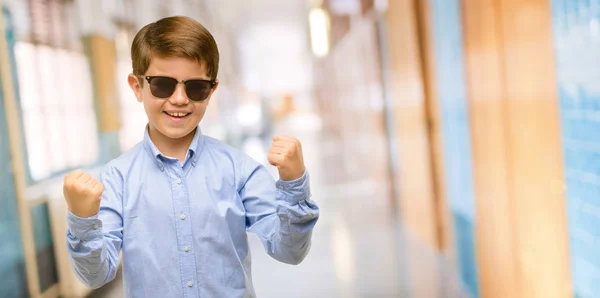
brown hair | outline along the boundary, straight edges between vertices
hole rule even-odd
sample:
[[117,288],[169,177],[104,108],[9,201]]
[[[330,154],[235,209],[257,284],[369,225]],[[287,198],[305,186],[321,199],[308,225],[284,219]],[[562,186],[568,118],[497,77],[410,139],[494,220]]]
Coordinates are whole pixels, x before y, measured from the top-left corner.
[[144,75],[150,64],[153,55],[160,57],[180,57],[196,59],[200,63],[205,63],[207,70],[207,74],[211,80],[215,80],[217,76],[219,63],[219,54],[216,42],[211,34],[205,27],[195,20],[184,16],[175,16],[158,20],[143,27],[136,35],[133,41],[131,51],[133,73],[136,75]]

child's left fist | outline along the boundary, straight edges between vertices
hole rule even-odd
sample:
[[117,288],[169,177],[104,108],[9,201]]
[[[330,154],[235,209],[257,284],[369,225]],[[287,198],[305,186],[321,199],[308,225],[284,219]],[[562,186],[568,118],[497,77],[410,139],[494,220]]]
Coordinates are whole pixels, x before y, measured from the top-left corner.
[[294,180],[302,177],[305,170],[301,144],[299,140],[293,137],[285,136],[275,136],[268,155],[268,160],[270,164],[278,168],[280,180],[287,181]]

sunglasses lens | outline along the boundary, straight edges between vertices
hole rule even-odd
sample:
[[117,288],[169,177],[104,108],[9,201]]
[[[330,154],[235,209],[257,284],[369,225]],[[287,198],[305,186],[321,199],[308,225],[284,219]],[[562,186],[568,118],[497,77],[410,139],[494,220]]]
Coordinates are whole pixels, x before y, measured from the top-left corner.
[[162,77],[154,77],[150,83],[150,88],[152,95],[158,98],[168,98],[173,94],[177,84],[176,80],[172,78]]
[[193,101],[200,101],[205,100],[209,96],[212,86],[211,82],[207,81],[199,80],[190,80],[186,82],[186,93],[189,99]]

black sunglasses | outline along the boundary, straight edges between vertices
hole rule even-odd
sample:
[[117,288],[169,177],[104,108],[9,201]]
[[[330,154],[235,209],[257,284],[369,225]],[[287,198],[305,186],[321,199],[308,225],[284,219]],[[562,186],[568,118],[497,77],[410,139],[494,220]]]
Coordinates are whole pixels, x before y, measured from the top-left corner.
[[212,89],[216,85],[216,81],[203,80],[199,79],[185,80],[180,81],[174,78],[162,76],[143,76],[149,84],[152,95],[158,98],[169,98],[174,92],[178,83],[183,83],[185,86],[185,90],[188,98],[193,101],[202,101],[208,98]]

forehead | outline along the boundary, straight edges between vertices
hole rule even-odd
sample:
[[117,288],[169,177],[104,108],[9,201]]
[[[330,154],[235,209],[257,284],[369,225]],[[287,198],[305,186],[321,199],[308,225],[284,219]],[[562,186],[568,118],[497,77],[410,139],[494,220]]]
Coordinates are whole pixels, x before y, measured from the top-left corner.
[[167,76],[182,80],[193,78],[197,78],[208,79],[206,63],[200,62],[195,59],[182,57],[164,57],[152,56],[146,75],[155,76]]

